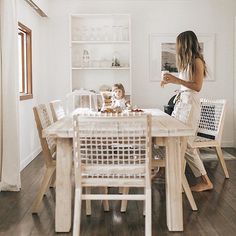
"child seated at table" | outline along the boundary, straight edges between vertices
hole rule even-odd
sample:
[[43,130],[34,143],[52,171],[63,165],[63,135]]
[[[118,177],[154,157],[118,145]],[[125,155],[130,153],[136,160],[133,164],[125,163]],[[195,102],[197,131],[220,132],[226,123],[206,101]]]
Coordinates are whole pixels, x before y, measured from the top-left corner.
[[120,83],[116,84],[114,84],[112,90],[113,95],[112,97],[112,101],[111,108],[119,108],[123,110],[127,108],[129,108],[131,107],[130,102],[126,100],[125,95],[125,91],[124,86]]

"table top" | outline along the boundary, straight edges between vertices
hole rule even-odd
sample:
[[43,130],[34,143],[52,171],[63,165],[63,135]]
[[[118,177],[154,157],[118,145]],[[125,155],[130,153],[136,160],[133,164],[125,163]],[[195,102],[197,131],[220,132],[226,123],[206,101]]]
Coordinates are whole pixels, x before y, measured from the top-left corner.
[[[189,136],[193,136],[194,134],[194,130],[180,121],[158,109],[143,109],[145,113],[150,113],[152,116],[152,124],[151,133],[152,137],[164,137]],[[53,124],[45,129],[44,129],[42,134],[44,138],[45,137],[48,136],[56,138],[72,138],[73,134],[72,115],[68,115]]]

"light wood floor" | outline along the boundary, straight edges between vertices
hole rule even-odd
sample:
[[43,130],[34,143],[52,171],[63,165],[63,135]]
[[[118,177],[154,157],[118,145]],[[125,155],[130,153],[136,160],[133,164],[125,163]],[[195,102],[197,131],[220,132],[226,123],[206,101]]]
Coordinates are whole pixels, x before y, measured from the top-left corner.
[[[153,195],[153,207],[152,218],[153,236],[171,235],[177,236],[181,235],[194,236],[232,236],[236,235],[236,160],[227,161],[230,176],[230,180],[225,180],[223,173],[217,161],[205,162],[208,174],[214,185],[214,190],[201,193],[194,193],[194,197],[199,209],[196,213],[192,211],[184,194],[183,196],[184,202],[184,232],[168,232],[166,225],[165,185],[163,181],[158,180],[154,182],[152,187]],[[23,170],[21,175],[22,181],[22,190],[19,192],[0,192],[0,236],[33,236],[40,235],[44,236],[49,235],[72,235],[71,232],[66,234],[54,233],[54,224],[55,194],[53,189],[50,189],[44,198],[42,209],[39,215],[32,215],[30,209],[41,179],[43,171],[43,164],[41,155],[39,155],[32,163]],[[97,201],[92,203],[92,216],[86,218],[83,204],[81,235],[86,236],[139,236],[144,235],[144,218],[142,215],[142,202],[129,202],[127,213],[119,213],[120,203],[114,201],[110,203],[111,211],[104,213],[101,203]],[[187,168],[187,176],[191,186],[196,180]],[[229,152],[236,156],[236,149],[225,149]],[[116,191],[114,188],[110,191]]]

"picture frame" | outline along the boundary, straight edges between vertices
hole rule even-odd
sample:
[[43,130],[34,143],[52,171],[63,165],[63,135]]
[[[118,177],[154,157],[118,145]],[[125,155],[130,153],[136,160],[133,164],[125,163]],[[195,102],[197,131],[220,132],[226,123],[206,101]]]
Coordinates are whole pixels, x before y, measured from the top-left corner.
[[[175,52],[176,40],[177,34],[150,34],[149,37],[149,81],[161,81],[161,70],[168,70],[172,75],[178,76],[178,71],[176,65],[176,50]],[[207,81],[214,81],[215,75],[214,77],[215,57],[215,34],[199,34],[198,37],[199,42],[203,51],[204,60],[206,61],[207,69],[208,72],[206,78]]]

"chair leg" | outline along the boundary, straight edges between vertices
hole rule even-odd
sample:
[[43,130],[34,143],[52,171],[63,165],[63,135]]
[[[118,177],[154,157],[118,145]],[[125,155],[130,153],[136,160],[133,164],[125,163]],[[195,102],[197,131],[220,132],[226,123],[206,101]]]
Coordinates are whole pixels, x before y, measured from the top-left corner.
[[80,226],[81,210],[81,199],[82,201],[81,196],[82,192],[81,188],[79,188],[75,190],[75,200],[74,215],[73,232],[73,236],[79,236],[80,234]]
[[44,175],[39,191],[34,202],[32,206],[32,213],[38,213],[40,206],[41,203],[44,195],[48,189],[51,182],[52,177],[55,172],[56,168],[55,166],[51,167],[47,167],[46,169],[46,173]]
[[151,200],[152,202],[151,195],[151,189],[147,189],[144,191],[146,191],[145,208],[145,236],[151,236],[152,234],[152,204]]
[[[185,173],[186,165],[186,160],[184,158],[185,153],[183,149],[182,151],[182,156],[183,154],[182,163],[182,174],[183,172],[182,181],[182,187],[186,195],[191,207],[193,211],[197,211],[198,209],[196,205],[195,201],[193,197],[192,192],[189,185],[187,180],[186,177]],[[186,150],[186,145],[185,148]]]
[[56,171],[55,171],[51,179],[50,184],[50,188],[55,188],[56,186]]
[[190,188],[186,178],[185,173],[182,178],[182,184],[183,188],[188,200],[193,211],[197,211],[198,210],[194,199]]
[[[121,210],[119,211],[123,212],[126,212],[127,206],[127,200],[122,200],[121,203]],[[128,194],[129,192],[129,187],[124,187],[123,190],[123,194]]]
[[[91,215],[91,200],[86,200],[86,213],[87,217],[89,215]],[[86,187],[85,190],[86,194],[91,194],[91,187]]]
[[224,158],[221,147],[219,146],[214,147],[216,148],[216,151],[222,167],[226,178],[229,178],[229,176],[228,172]]
[[[103,200],[103,205],[104,211],[109,211],[109,201],[107,200]],[[104,187],[104,194],[108,194],[108,187]]]

